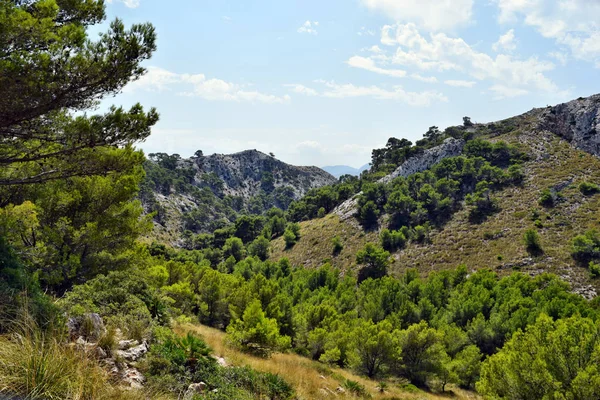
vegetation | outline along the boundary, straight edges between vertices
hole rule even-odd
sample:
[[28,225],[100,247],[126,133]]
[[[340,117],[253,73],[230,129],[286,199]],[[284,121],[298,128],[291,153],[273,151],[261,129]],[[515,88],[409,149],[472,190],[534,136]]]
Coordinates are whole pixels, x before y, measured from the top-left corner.
[[[565,231],[571,257],[594,279],[600,276],[600,236],[590,223],[573,227],[568,218],[583,210],[587,219],[598,210],[594,194],[600,191],[591,172],[578,173],[576,184],[541,179],[530,193],[526,210],[507,210],[505,195],[519,196],[524,189],[526,154],[498,137],[491,142],[482,138],[515,131],[515,119],[482,126],[465,117],[462,126],[441,130],[433,125],[415,145],[405,139],[390,138],[384,148],[372,151],[372,169],[358,177],[343,176],[338,183],[310,191],[304,198],[293,202],[294,188],[276,188],[276,178],[268,167],[260,174],[261,193],[248,201],[225,195],[223,182],[214,174],[205,174],[197,184],[195,163],[205,157],[199,149],[191,160],[162,153],[145,156],[133,146],[147,136],[159,117],[155,110],[111,108],[103,115],[86,115],[99,101],[118,92],[145,72],[141,65],[155,50],[155,32],[149,23],[126,28],[116,19],[95,43],[88,38],[88,27],[105,20],[103,1],[0,1],[0,132],[5,139],[0,146],[0,281],[0,393],[35,399],[122,399],[182,397],[191,383],[205,383],[204,399],[291,399],[298,393],[310,399],[316,394],[297,386],[303,377],[292,374],[302,356],[311,374],[317,369],[353,396],[368,397],[375,391],[397,393],[397,381],[438,393],[459,387],[492,398],[599,398],[600,303],[573,293],[569,285],[554,274],[497,273],[479,264],[477,272],[464,266],[427,275],[407,262],[402,273],[391,270],[392,261],[418,247],[426,250],[458,213],[467,230],[486,224],[503,213],[519,214],[522,228],[486,225],[486,235],[475,231],[479,248],[484,238],[499,263],[510,250],[488,244],[511,234],[525,262],[552,262],[550,242]],[[149,355],[137,365],[149,379],[144,390],[122,391],[88,348],[117,357],[118,336],[149,342]],[[406,161],[450,138],[465,140],[463,155],[444,159],[430,169],[384,183],[380,179]],[[158,199],[173,195],[185,197],[197,206],[182,212],[181,249],[144,239],[155,223],[166,225],[171,217]],[[84,331],[92,328],[89,312],[101,315],[108,328],[89,343],[71,342],[65,331],[65,317],[82,317]],[[327,213],[354,196],[357,204],[355,219],[320,242],[309,235],[336,219]],[[225,336],[228,349],[253,366],[222,365],[198,330]],[[266,366],[270,357],[296,364],[294,370],[275,371]],[[300,247],[302,263],[276,256],[292,254]],[[565,211],[561,204],[576,197],[578,209]],[[219,331],[192,325],[176,325],[174,321],[201,323]],[[456,263],[454,248],[449,246],[444,257]],[[325,258],[315,257],[312,249],[325,247]],[[448,229],[452,241],[464,232]],[[335,263],[345,263],[343,270],[333,267]]]

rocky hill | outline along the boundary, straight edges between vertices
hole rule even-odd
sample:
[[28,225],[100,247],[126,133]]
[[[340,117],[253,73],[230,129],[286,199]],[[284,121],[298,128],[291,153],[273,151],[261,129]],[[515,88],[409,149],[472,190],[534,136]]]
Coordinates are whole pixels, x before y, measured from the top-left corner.
[[233,154],[216,154],[205,156],[199,154],[189,159],[183,159],[176,155],[170,155],[162,153],[150,154],[145,166],[146,179],[142,188],[141,198],[147,212],[154,213],[154,229],[149,239],[177,245],[181,243],[182,234],[186,229],[195,233],[211,232],[234,221],[239,213],[261,214],[272,207],[277,207],[285,210],[293,200],[299,199],[311,190],[337,182],[336,178],[319,168],[312,166],[293,166],[256,150],[247,150]]
[[293,166],[285,163],[271,156],[256,150],[248,150],[228,155],[221,154],[199,157],[195,159],[194,166],[197,170],[196,183],[201,185],[203,174],[213,174],[223,181],[223,193],[232,196],[237,196],[247,199],[259,195],[261,191],[282,188],[291,188],[294,192],[294,199],[298,199],[312,189],[334,183],[336,179],[330,174],[315,166]]
[[[592,229],[600,229],[600,195],[584,194],[580,184],[600,185],[600,94],[551,107],[534,109],[522,115],[494,123],[475,124],[467,129],[476,137],[492,142],[502,141],[515,145],[528,156],[523,165],[524,180],[521,185],[502,188],[495,194],[499,211],[480,222],[470,221],[468,205],[464,204],[446,223],[431,230],[424,243],[410,242],[403,248],[393,253],[392,273],[399,274],[410,268],[416,268],[423,274],[436,270],[453,268],[464,263],[469,269],[492,268],[503,274],[517,269],[534,275],[544,272],[554,272],[573,284],[575,290],[591,298],[600,287],[597,280],[591,278],[586,265],[575,260],[572,254],[574,237]],[[381,214],[377,228],[365,231],[356,220],[358,195],[343,203],[327,216],[301,223],[302,237],[292,249],[286,247],[282,239],[275,240],[273,258],[286,256],[295,264],[316,267],[327,261],[342,269],[356,269],[355,253],[367,242],[379,242],[379,235],[387,225],[389,215]],[[380,183],[389,183],[395,176],[405,176],[431,167],[443,159],[461,154],[464,144],[460,140],[448,139],[444,143],[404,162],[390,175],[381,179]],[[524,232],[533,228],[539,233],[543,254],[530,255],[523,242]],[[336,254],[332,254],[332,239],[338,236],[344,248]],[[552,205],[544,204],[542,198],[549,195]]]

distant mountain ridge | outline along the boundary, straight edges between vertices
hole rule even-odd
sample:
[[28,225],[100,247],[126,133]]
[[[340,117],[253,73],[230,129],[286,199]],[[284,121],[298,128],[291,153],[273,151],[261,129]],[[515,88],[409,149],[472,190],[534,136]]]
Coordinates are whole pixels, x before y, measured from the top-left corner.
[[[258,195],[261,190],[269,189],[271,184],[273,189],[284,187],[291,187],[295,192],[294,198],[298,199],[312,189],[334,183],[336,180],[334,176],[322,169],[315,166],[293,166],[257,150],[247,150],[236,153],[230,154],[215,154],[196,158],[193,163],[199,174],[208,173],[215,173],[224,183],[224,194],[246,198]],[[197,175],[196,179],[200,184],[202,177]]]
[[147,213],[154,213],[154,230],[151,237],[176,245],[180,243],[183,232],[187,230],[195,233],[212,231],[235,221],[238,213],[261,214],[274,206],[286,210],[292,201],[300,199],[311,190],[336,183],[338,178],[315,166],[293,166],[257,150],[247,150],[232,154],[214,154],[206,156],[199,152],[193,157],[185,159],[176,154],[170,155],[163,153],[150,154],[145,166],[146,177],[140,197]]
[[344,175],[351,175],[356,176],[360,175],[364,171],[370,169],[370,164],[366,164],[358,168],[356,168],[345,165],[326,166],[322,167],[322,169],[337,178],[338,178]]

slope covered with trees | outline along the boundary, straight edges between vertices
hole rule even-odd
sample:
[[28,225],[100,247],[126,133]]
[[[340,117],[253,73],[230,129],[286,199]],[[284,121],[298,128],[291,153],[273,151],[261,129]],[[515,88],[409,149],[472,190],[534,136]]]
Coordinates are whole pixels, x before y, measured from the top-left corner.
[[[593,290],[600,272],[600,238],[595,214],[599,206],[600,163],[593,147],[584,140],[598,130],[586,116],[597,112],[599,97],[583,99],[493,124],[474,124],[466,117],[462,125],[441,131],[434,126],[415,144],[391,137],[384,149],[373,150],[372,169],[358,177],[345,176],[335,183],[285,196],[285,170],[271,157],[241,163],[252,170],[254,186],[241,189],[242,204],[231,191],[244,185],[219,177],[219,163],[196,153],[194,161],[164,154],[145,155],[133,146],[148,135],[158,116],[154,110],[110,108],[104,115],[90,115],[95,104],[145,73],[140,64],[155,51],[155,30],[147,23],[126,28],[117,19],[95,42],[87,37],[89,27],[104,20],[104,3],[92,0],[0,1],[0,190],[0,395],[68,399],[293,399],[306,392],[297,377],[280,376],[264,365],[283,359],[272,354],[291,352],[315,366],[313,379],[338,382],[339,388],[310,391],[312,397],[432,397],[447,391],[495,399],[554,398],[587,399],[599,397],[600,306]],[[153,224],[166,223],[173,217],[156,196],[185,195],[183,226],[171,225],[178,244],[148,240]],[[439,148],[449,137],[464,144],[462,154],[440,158],[436,163],[382,180],[403,165]],[[197,332],[210,332],[199,323],[220,330],[228,346],[258,368],[235,364],[240,360],[221,358]],[[317,171],[297,170],[289,179],[309,180]]]

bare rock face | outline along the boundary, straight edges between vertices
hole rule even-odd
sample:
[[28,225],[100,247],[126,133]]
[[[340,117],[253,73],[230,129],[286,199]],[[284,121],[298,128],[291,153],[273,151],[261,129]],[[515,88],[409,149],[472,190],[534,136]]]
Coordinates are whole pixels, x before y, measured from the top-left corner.
[[256,150],[248,150],[227,155],[219,154],[200,157],[195,160],[195,165],[198,170],[196,178],[199,184],[203,174],[214,174],[224,182],[223,193],[248,198],[257,195],[265,183],[265,179],[269,180],[274,188],[283,187],[289,187],[293,189],[295,198],[298,199],[312,189],[335,183],[337,179],[320,168],[312,166],[293,166],[285,163],[275,158]]
[[600,95],[595,95],[587,98],[582,98],[575,100],[542,110],[538,125],[541,129],[546,130],[555,134],[570,142],[576,148],[600,157]]
[[399,176],[406,177],[415,173],[424,171],[432,167],[441,161],[446,158],[458,156],[462,153],[465,143],[463,139],[447,138],[442,144],[427,150],[422,154],[411,157],[402,164],[392,173],[380,179],[378,183],[388,183]]
[[[414,156],[407,160],[392,173],[380,179],[378,182],[386,184],[398,177],[406,177],[412,174],[423,171],[432,167],[444,159],[457,156],[461,154],[465,145],[465,141],[461,139],[447,138],[442,144],[433,148],[426,150],[423,154]],[[358,200],[362,192],[360,192],[339,205],[332,211],[343,221],[347,221],[358,226],[355,217],[358,207]]]

